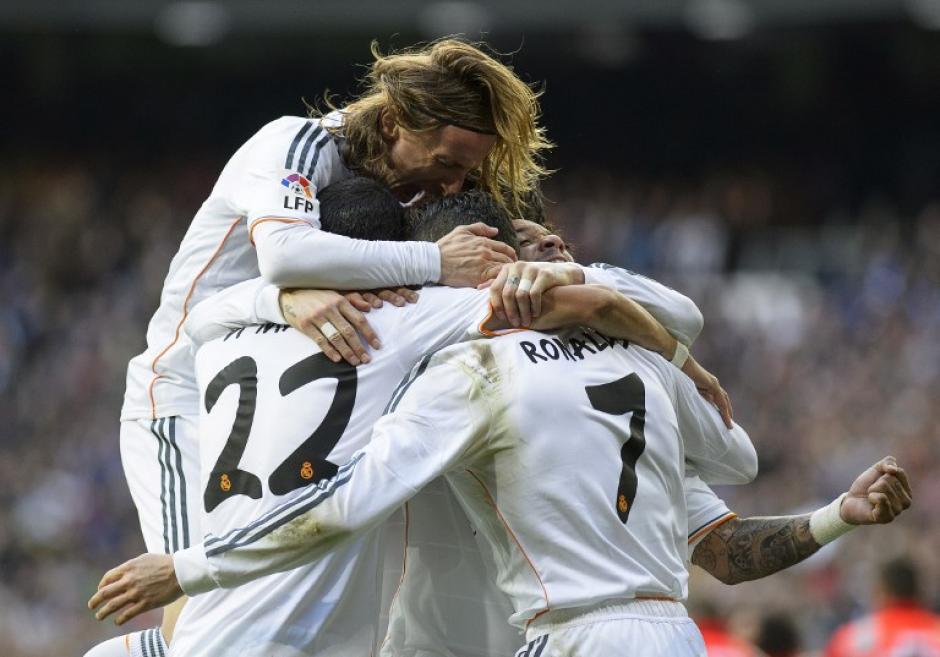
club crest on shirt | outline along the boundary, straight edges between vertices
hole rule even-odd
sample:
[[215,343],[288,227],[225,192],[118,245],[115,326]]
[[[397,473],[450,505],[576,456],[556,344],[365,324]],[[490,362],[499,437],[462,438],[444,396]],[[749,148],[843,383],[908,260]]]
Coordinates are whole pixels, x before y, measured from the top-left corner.
[[314,189],[310,181],[300,174],[292,173],[281,180],[281,185],[287,188],[288,193],[284,196],[283,207],[289,210],[301,210],[304,212],[310,212],[314,209],[313,198]]

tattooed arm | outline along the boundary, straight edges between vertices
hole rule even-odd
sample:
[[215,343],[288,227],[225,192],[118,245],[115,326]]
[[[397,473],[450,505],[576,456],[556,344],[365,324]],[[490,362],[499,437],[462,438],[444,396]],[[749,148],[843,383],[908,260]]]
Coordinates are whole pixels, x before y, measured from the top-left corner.
[[810,513],[801,516],[761,517],[743,519],[735,518],[724,523],[712,531],[695,547],[692,557],[692,563],[701,567],[725,584],[735,584],[764,577],[794,565],[816,552],[821,547],[809,531]]
[[[822,546],[811,529],[811,519],[814,513],[796,516],[758,517],[744,519],[734,518],[718,526],[702,539],[692,553],[692,563],[699,566],[724,583],[733,584],[765,577],[796,564],[815,553]],[[874,464],[858,477],[838,505],[834,502],[831,506],[843,522],[849,525],[888,524],[912,504],[912,491],[905,471],[889,456]],[[831,538],[819,538],[825,543]]]

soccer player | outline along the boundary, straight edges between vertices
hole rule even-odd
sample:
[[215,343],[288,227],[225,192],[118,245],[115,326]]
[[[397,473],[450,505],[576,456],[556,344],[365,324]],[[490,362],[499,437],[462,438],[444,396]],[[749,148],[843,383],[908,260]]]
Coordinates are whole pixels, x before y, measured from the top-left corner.
[[[307,339],[294,332],[244,330],[199,350],[197,365],[211,411],[202,426],[204,469],[212,468],[212,474],[203,477],[208,526],[218,531],[257,515],[296,486],[305,486],[336,472],[332,461],[342,461],[363,444],[396,382],[422,353],[457,339],[469,325],[484,318],[487,310],[485,291],[427,289],[418,305],[378,313],[373,317],[390,346],[377,353],[372,365],[358,369],[346,363],[332,364]],[[186,655],[213,654],[235,645],[244,654],[297,650],[309,655],[340,643],[351,655],[372,647],[377,611],[361,604],[364,599],[377,606],[379,599],[375,592],[375,539],[369,537],[313,566],[280,575],[277,580],[193,599],[182,614],[172,649]],[[385,193],[371,182],[351,179],[324,189],[324,222],[337,229],[336,217],[327,215],[328,201],[343,201],[333,194],[346,194],[371,221],[400,210],[391,197],[385,198],[384,208],[369,208],[368,195],[376,196],[380,206]],[[426,211],[439,232],[471,214],[492,220],[499,209],[480,194],[467,194],[440,202]],[[582,288],[569,304],[570,322],[585,323],[596,288]],[[276,427],[277,441],[249,441],[250,426]],[[257,503],[250,501],[262,486],[255,472],[270,473],[267,484],[272,494]],[[217,400],[230,385],[240,391],[239,401],[229,397],[230,410]],[[548,299],[553,304],[541,322],[564,314],[563,301]],[[653,335],[674,351],[676,340],[660,328]],[[303,434],[319,423],[319,428],[299,448],[296,427]],[[625,317],[613,307],[599,321],[609,323]],[[251,625],[230,623],[233,613],[252,617]],[[208,303],[217,306],[236,293],[234,287]],[[259,383],[280,377],[280,393]],[[198,308],[191,319],[198,323],[204,308]],[[512,232],[507,218],[501,233]],[[379,230],[358,222],[363,230]],[[391,226],[393,220],[383,220],[380,225]],[[233,413],[242,420],[231,423]]]
[[592,654],[627,645],[645,645],[650,654],[701,654],[701,639],[678,601],[685,596],[685,522],[683,487],[684,458],[715,482],[744,483],[756,474],[756,454],[741,428],[727,429],[715,410],[664,359],[619,340],[578,330],[559,334],[519,331],[491,340],[477,340],[450,347],[422,360],[392,397],[391,412],[376,425],[371,443],[338,469],[332,479],[287,494],[284,501],[257,522],[209,538],[203,549],[179,551],[173,559],[179,579],[192,593],[237,584],[266,573],[289,568],[324,555],[370,529],[430,480],[446,472],[487,545],[500,587],[513,599],[516,609],[511,621],[542,641],[546,656],[573,644]]
[[903,557],[889,561],[881,566],[875,591],[874,600],[876,609],[873,613],[843,626],[837,630],[823,654],[826,657],[880,657],[884,656],[933,657],[940,655],[940,616],[930,611],[920,600],[920,577],[914,563],[908,558]]
[[[375,51],[364,94],[341,110],[320,118],[283,117],[264,126],[234,154],[192,222],[169,269],[158,308],[147,330],[147,349],[129,363],[120,437],[122,461],[148,550],[170,553],[200,536],[199,515],[197,424],[199,401],[188,340],[182,328],[189,311],[199,301],[234,284],[260,275],[278,287],[305,286],[338,289],[365,289],[437,282],[448,285],[477,285],[491,266],[511,261],[515,255],[483,226],[463,227],[435,243],[354,240],[319,230],[318,190],[355,172],[384,180],[402,200],[453,193],[462,188],[468,176],[505,206],[513,206],[543,172],[537,155],[549,145],[539,125],[537,95],[507,67],[471,45],[447,39],[422,48],[384,57]],[[318,341],[332,360],[365,361],[370,357],[340,308],[314,326],[302,307],[290,318]],[[163,649],[161,632],[149,632],[148,636],[118,638],[94,648],[87,657],[123,657],[129,651],[153,656]],[[178,606],[164,614],[163,634],[170,635]]]

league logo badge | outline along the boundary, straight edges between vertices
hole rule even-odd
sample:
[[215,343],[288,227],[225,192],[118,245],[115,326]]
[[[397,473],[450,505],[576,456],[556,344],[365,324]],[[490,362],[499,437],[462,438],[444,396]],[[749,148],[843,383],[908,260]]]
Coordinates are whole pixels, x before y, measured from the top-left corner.
[[282,179],[281,184],[286,187],[289,193],[284,196],[283,207],[289,210],[298,210],[302,209],[305,212],[310,212],[314,210],[313,199],[313,187],[309,181],[303,176],[297,173],[293,173]]

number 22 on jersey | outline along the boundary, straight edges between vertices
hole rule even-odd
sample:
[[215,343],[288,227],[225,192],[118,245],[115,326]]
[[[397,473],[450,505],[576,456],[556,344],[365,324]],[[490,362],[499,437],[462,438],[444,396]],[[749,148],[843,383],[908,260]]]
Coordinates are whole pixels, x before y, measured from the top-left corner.
[[[337,380],[336,390],[331,404],[322,422],[268,477],[268,487],[273,494],[282,495],[301,487],[332,477],[337,472],[337,465],[326,459],[346,430],[355,403],[357,384],[356,368],[344,362],[334,363],[322,353],[316,353],[287,368],[279,378],[279,392],[283,397],[316,380],[332,378]],[[206,412],[211,413],[224,390],[235,384],[239,389],[237,409],[230,433],[210,475],[204,494],[205,511],[209,514],[225,500],[238,495],[258,499],[263,495],[259,475],[241,469],[239,465],[251,433],[257,401],[258,385],[256,360],[245,355],[233,361],[219,372],[208,385],[205,395]]]

